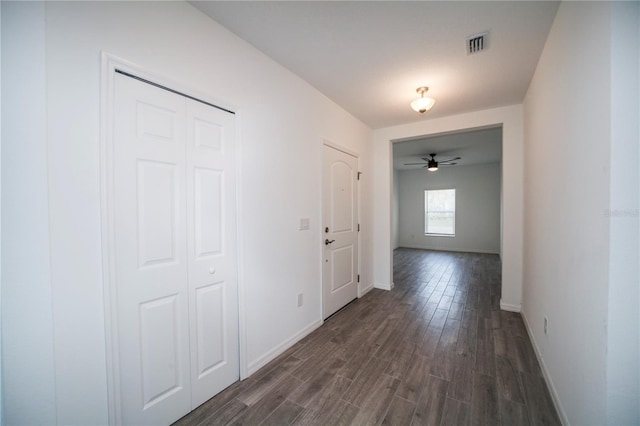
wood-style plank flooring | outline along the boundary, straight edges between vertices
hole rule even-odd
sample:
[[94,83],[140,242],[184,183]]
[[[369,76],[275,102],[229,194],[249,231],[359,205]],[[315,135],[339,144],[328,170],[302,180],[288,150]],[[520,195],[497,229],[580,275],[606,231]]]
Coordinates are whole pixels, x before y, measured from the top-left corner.
[[495,255],[427,251],[401,248],[394,253],[394,288],[391,292],[375,289],[329,318],[323,325],[245,381],[236,383],[177,422],[176,425],[304,425],[373,424],[396,425],[556,425],[560,423],[520,315],[499,310],[501,283],[499,258]]

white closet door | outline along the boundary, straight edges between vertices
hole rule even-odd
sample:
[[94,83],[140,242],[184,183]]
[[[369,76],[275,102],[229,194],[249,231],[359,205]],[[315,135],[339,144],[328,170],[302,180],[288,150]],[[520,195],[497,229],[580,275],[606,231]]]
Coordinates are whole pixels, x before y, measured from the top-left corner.
[[239,379],[237,272],[236,261],[235,143],[235,119],[233,114],[187,99],[187,207],[190,319],[192,407],[196,407]]
[[119,371],[122,422],[126,424],[166,424],[176,420],[191,409],[189,362],[188,272],[186,211],[185,98],[124,76],[115,74],[114,133],[114,179],[115,237]]
[[170,424],[239,379],[235,174],[235,118],[232,114],[116,73],[114,99],[113,193],[117,306],[117,341],[121,419],[124,424]]

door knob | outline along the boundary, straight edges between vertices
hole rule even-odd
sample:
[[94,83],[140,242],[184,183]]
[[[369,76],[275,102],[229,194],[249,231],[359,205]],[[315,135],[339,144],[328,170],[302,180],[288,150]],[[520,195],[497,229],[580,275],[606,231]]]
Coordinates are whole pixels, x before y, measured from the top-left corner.
[[210,267],[209,269],[209,273],[211,274],[215,274],[216,270],[214,267]]
[[328,245],[336,241],[334,240],[325,239],[325,245]]

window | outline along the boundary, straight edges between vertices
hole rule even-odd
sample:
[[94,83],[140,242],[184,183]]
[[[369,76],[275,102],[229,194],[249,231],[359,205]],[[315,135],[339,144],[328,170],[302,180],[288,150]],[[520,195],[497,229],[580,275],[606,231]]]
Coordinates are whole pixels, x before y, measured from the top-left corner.
[[446,235],[455,236],[455,189],[444,189],[442,190],[425,190],[425,234],[434,235]]

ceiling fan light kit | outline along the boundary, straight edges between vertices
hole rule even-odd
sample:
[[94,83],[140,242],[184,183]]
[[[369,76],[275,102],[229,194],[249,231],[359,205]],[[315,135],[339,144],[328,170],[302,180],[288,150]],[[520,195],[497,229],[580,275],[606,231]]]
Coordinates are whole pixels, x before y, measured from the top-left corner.
[[439,161],[439,162],[435,160],[436,153],[427,154],[432,158],[422,157],[422,160],[427,162],[427,166],[424,166],[424,163],[405,163],[405,165],[421,165],[429,171],[437,171],[439,167],[439,164],[445,166],[453,166],[458,164],[456,161],[462,158],[459,156],[444,160]]
[[410,104],[412,108],[418,113],[422,114],[429,110],[434,106],[435,102],[433,98],[428,97],[424,97],[425,93],[430,89],[425,86],[423,86],[416,89],[416,92],[422,96],[414,100]]

